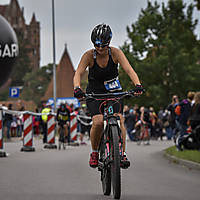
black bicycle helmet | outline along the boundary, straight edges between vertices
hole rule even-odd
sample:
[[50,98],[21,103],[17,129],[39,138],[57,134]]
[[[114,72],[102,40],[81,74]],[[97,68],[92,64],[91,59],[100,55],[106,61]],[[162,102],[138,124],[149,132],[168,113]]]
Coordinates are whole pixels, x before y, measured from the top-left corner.
[[94,45],[104,45],[109,44],[112,37],[112,32],[110,26],[105,24],[100,24],[96,26],[93,30],[91,35],[91,39]]
[[60,105],[61,110],[62,109],[65,109],[66,107],[65,102],[63,100]]

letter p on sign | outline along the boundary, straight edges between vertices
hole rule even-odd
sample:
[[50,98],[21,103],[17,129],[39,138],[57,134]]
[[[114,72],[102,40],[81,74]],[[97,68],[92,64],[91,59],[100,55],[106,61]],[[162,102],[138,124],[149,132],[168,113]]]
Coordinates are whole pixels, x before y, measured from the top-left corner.
[[19,88],[10,88],[9,91],[9,97],[14,98],[18,98],[19,96]]

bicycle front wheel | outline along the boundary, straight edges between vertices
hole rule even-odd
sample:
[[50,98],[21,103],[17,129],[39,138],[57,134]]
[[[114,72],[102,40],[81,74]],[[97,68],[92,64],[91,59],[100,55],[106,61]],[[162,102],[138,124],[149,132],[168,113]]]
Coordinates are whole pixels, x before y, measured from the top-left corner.
[[115,199],[120,199],[121,193],[121,179],[120,162],[119,144],[119,131],[117,126],[111,126],[111,152],[112,156],[111,171],[111,179],[113,191],[113,195]]
[[100,147],[100,161],[98,162],[101,162],[103,166],[101,170],[101,177],[103,193],[104,195],[108,195],[109,196],[111,192],[111,175],[110,168],[107,164],[106,166],[106,161],[107,157],[106,152],[107,151],[106,148],[107,148],[105,144],[104,135],[103,135],[101,140]]

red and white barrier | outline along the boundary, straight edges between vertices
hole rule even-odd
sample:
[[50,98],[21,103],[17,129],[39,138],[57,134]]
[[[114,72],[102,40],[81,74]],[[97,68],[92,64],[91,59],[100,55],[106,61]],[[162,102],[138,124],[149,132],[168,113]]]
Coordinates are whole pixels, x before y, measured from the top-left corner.
[[48,128],[47,139],[47,143],[52,144],[56,143],[55,142],[55,117],[52,115],[48,115],[47,130]]
[[23,138],[23,148],[22,146],[21,151],[35,151],[35,148],[33,146],[33,137],[32,122],[32,115],[28,114],[25,114],[23,115],[24,119],[24,123]]
[[2,110],[0,110],[0,157],[6,157],[7,155],[5,151],[4,153],[3,147],[4,149],[3,142],[3,127],[2,114]]
[[76,141],[77,139],[77,120],[75,112],[73,112],[72,114],[71,112],[70,121],[70,128],[71,140]]
[[43,147],[46,148],[57,148],[57,146],[55,144],[55,133],[56,129],[55,131],[56,126],[54,125],[56,125],[55,116],[53,115],[48,115],[47,126],[47,142],[48,144]]

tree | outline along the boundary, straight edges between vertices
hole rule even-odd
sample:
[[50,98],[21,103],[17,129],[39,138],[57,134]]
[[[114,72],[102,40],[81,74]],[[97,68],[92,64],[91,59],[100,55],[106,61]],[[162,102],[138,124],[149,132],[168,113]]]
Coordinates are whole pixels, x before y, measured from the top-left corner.
[[23,86],[24,84],[23,77],[24,79],[25,74],[31,71],[30,62],[30,60],[28,56],[30,50],[26,48],[27,44],[29,43],[28,39],[24,39],[24,34],[23,32],[19,30],[15,30],[17,35],[19,45],[19,49],[20,51],[19,56],[15,65],[12,72],[11,76],[12,82],[11,81],[11,86]]
[[197,9],[200,10],[200,0],[195,0]]
[[[147,90],[145,96],[138,101],[147,106],[153,105],[157,107],[166,105],[170,102],[172,94],[177,94],[181,98],[185,97],[187,91],[193,90],[194,91],[199,90],[200,80],[199,78],[200,74],[200,42],[194,32],[195,28],[197,24],[197,20],[193,20],[192,16],[194,7],[195,6],[191,4],[187,6],[185,5],[182,0],[170,0],[166,6],[163,2],[161,9],[159,4],[156,1],[153,5],[149,0],[146,9],[142,9],[138,19],[131,27],[127,27],[128,39],[121,48],[123,50],[129,61],[136,71],[141,79],[144,86]],[[122,84],[125,89],[129,89],[130,87],[129,81],[123,71],[120,71],[120,75],[121,79],[125,80]]]
[[53,71],[53,64],[49,64],[46,66],[44,66],[37,70],[26,74],[23,80],[25,83],[22,94],[22,98],[25,100],[32,100],[37,104],[39,104],[41,100],[41,98],[44,94],[52,77]]

